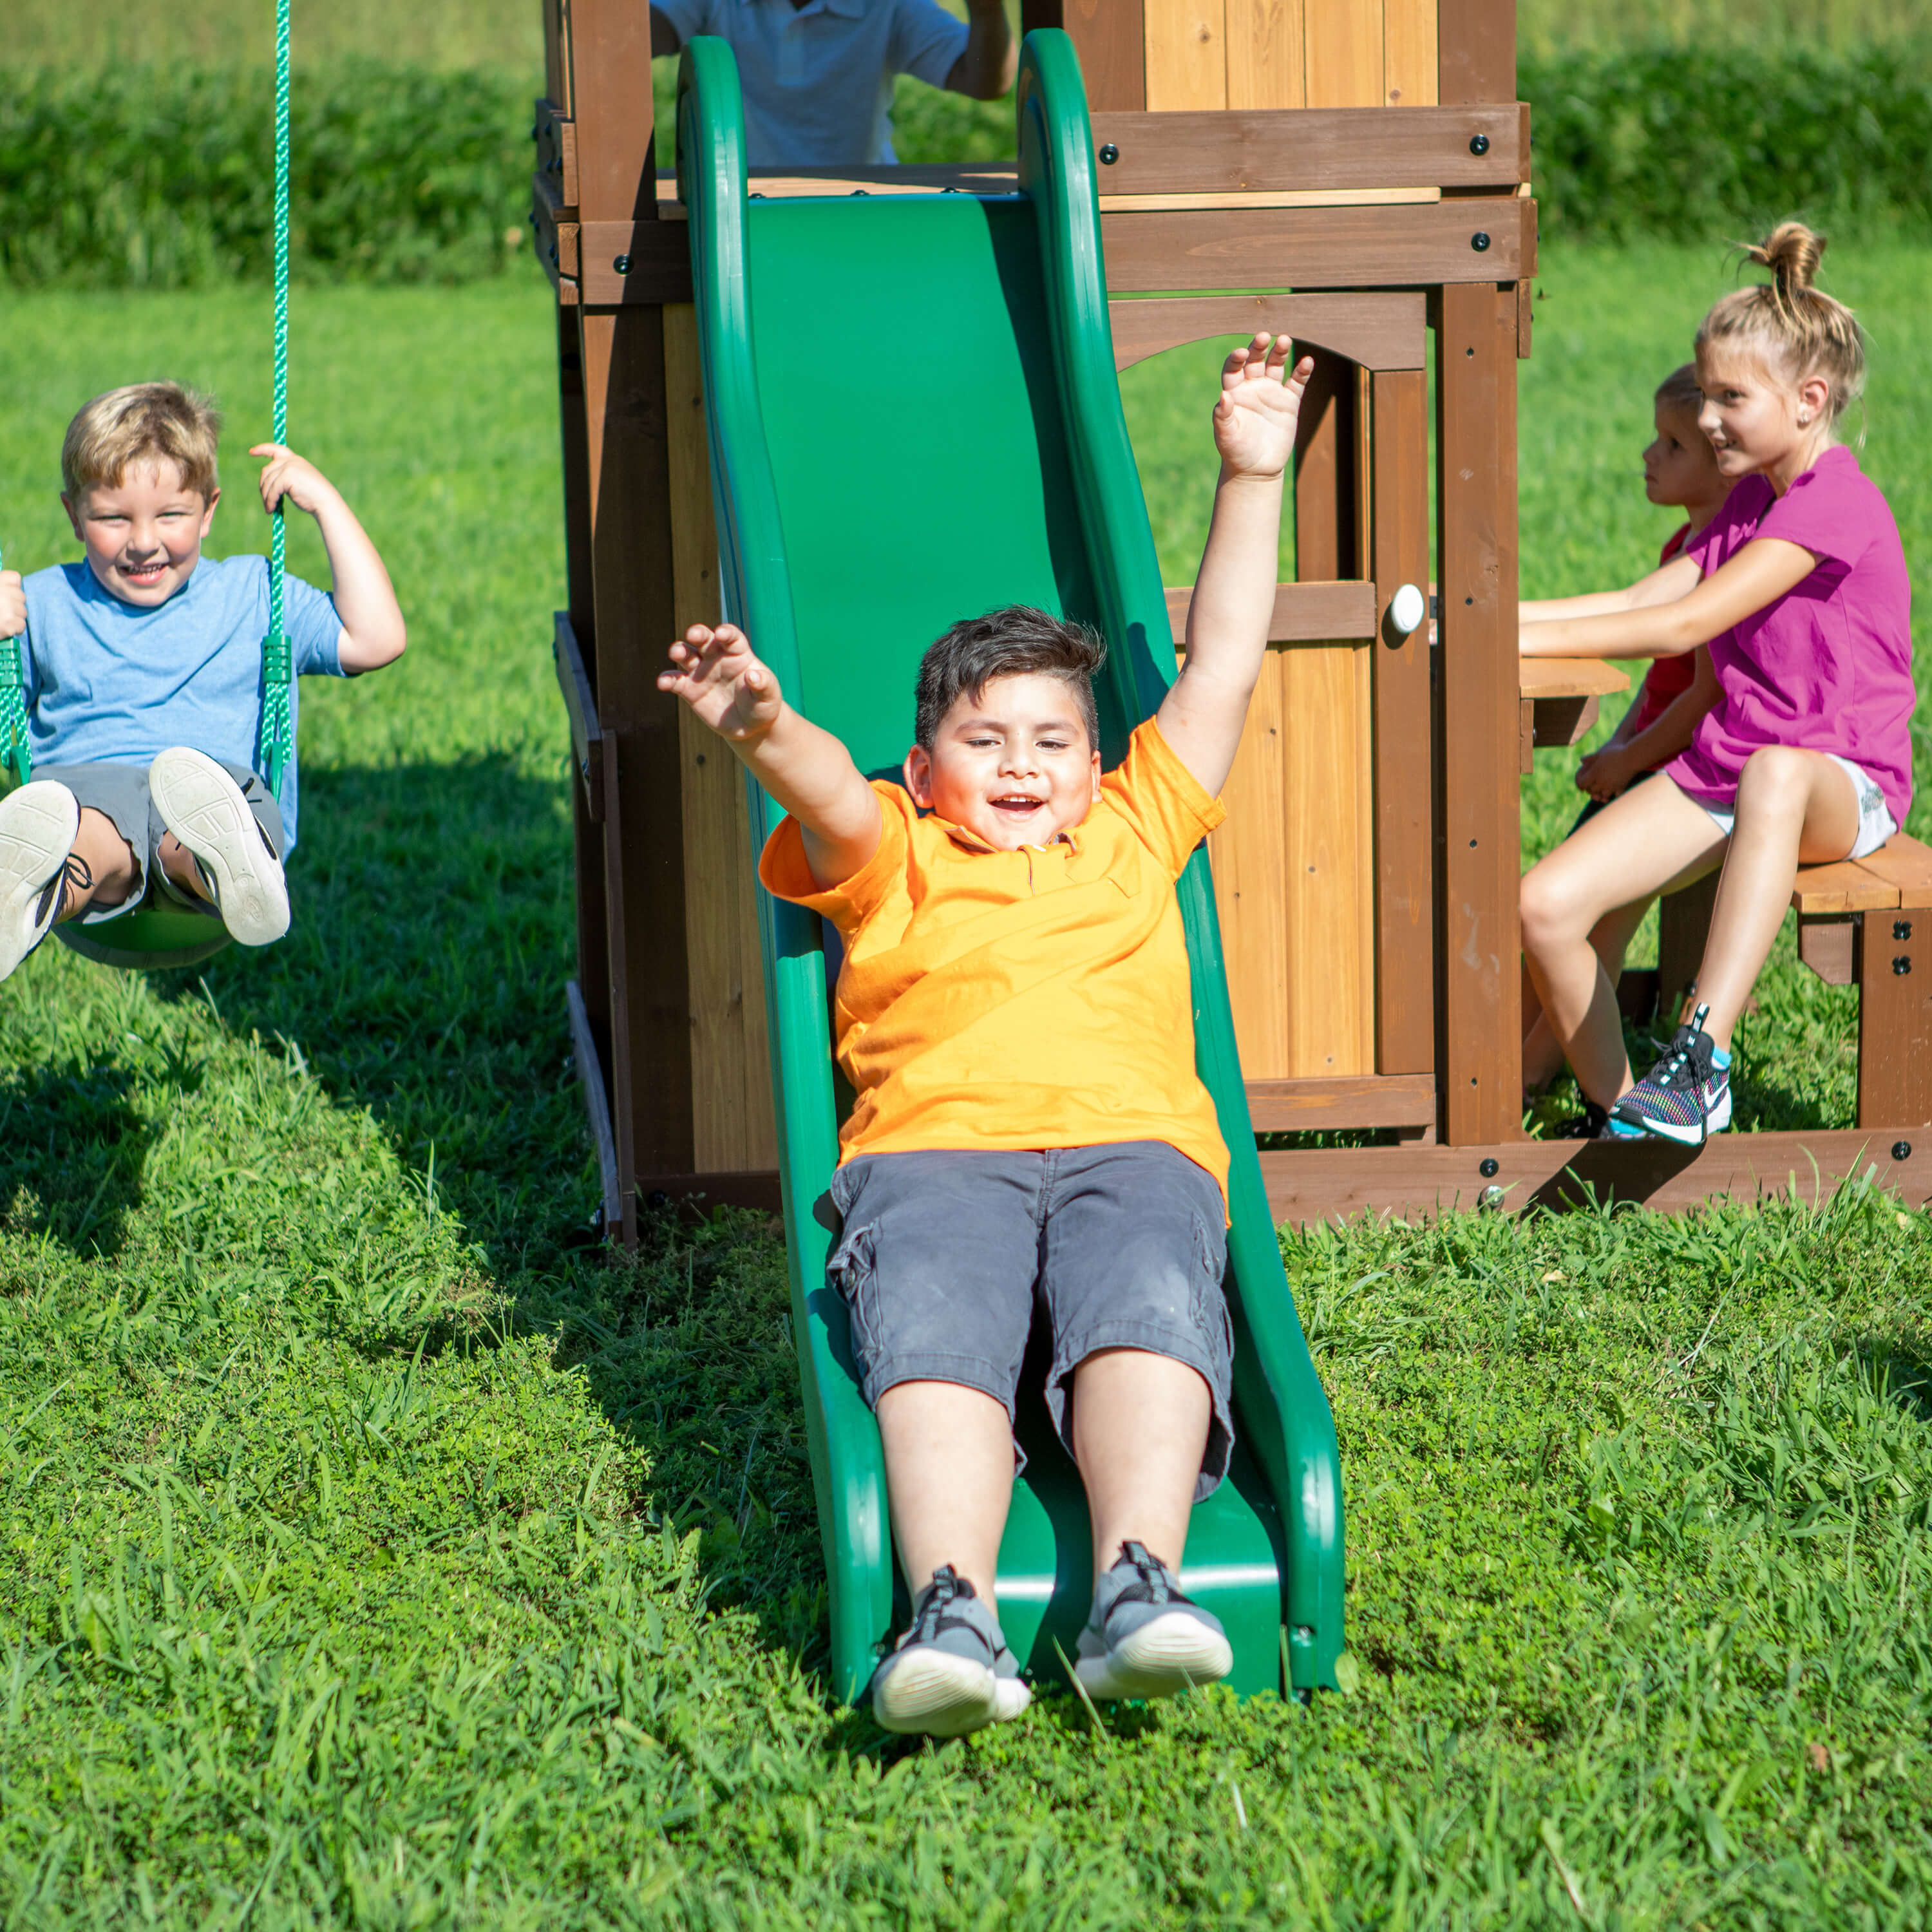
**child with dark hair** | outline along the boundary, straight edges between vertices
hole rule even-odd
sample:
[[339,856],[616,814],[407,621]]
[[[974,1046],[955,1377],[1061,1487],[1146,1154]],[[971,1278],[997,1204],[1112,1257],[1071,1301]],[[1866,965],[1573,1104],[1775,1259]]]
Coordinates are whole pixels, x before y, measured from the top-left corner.
[[872,1680],[873,1711],[888,1730],[952,1736],[1020,1714],[1030,1697],[994,1617],[994,1573],[1019,1454],[1012,1432],[1016,1389],[1036,1300],[1052,1333],[1046,1402],[1087,1488],[1097,1584],[1075,1669],[1094,1696],[1164,1696],[1226,1675],[1232,1653],[1216,1619],[1183,1596],[1175,1582],[1192,1505],[1219,1484],[1230,1456],[1231,1333],[1222,1292],[1228,1155],[1194,1063],[1188,959],[1173,883],[1213,827],[1267,645],[1285,474],[1310,362],[1287,370],[1289,343],[1260,336],[1226,360],[1213,427],[1222,467],[1190,617],[1185,668],[1117,770],[1103,772],[1090,680],[1105,648],[1087,628],[1023,606],[958,622],[925,654],[903,784],[864,778],[844,745],[793,711],[740,631],[693,626],[659,682],[724,740],[790,816],[771,836],[760,868],[766,887],[832,920],[845,945],[836,995],[836,1053],[855,1094],[831,1193],[843,1224],[829,1273],[848,1304],[865,1396],[879,1420],[896,1546],[915,1600],[911,1628]]

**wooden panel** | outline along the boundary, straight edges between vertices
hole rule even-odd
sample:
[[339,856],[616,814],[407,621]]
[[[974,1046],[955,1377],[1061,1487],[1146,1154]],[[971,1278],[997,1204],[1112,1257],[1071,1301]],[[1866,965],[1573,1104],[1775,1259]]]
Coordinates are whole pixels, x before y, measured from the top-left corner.
[[1414,108],[1433,104],[1438,90],[1437,0],[1384,0],[1384,96],[1388,105]]
[[1306,100],[1310,109],[1376,106],[1384,103],[1382,0],[1319,0],[1306,14]]
[[1894,911],[1864,914],[1860,957],[1858,1124],[1862,1127],[1932,1122],[1932,920]]
[[1221,109],[1227,105],[1225,14],[1223,0],[1156,0],[1144,16],[1146,106],[1151,111]]
[[[1932,850],[1908,835],[1898,834],[1880,850],[1858,862],[1869,874],[1899,889],[1899,904],[1907,908],[1932,907]],[[1806,874],[1800,873],[1801,884]]]
[[1091,110],[1142,110],[1147,106],[1145,31],[1142,0],[1064,0],[1063,23],[1075,43]]
[[1438,345],[1437,496],[1442,520],[1438,778],[1444,864],[1439,907],[1438,1064],[1443,1096],[1442,1139],[1453,1144],[1504,1141],[1520,1131],[1519,938],[1516,914],[1521,837],[1516,772],[1520,704],[1516,641],[1514,316],[1497,289],[1452,286],[1442,291]]
[[[1373,638],[1376,623],[1376,586],[1366,580],[1278,584],[1268,640],[1273,644],[1320,642]],[[1186,618],[1192,594],[1190,586],[1168,588],[1164,593],[1177,650],[1184,649]]]
[[1546,698],[1524,704],[1531,718],[1530,743],[1536,748],[1564,748],[1577,743],[1594,725],[1599,716],[1600,700],[1595,695]]
[[[1370,288],[1517,280],[1528,202],[1486,198],[1370,207],[1106,213],[1100,219],[1112,292],[1293,286],[1299,289]],[[1489,238],[1486,249],[1473,246],[1478,234]]]
[[1857,964],[1858,920],[1852,917],[1810,918],[1800,916],[1797,948],[1801,962],[1827,984],[1844,986],[1853,985],[1857,977]]
[[1430,1072],[1434,1064],[1432,741],[1429,624],[1403,638],[1388,621],[1388,603],[1401,584],[1428,584],[1430,538],[1426,375],[1419,371],[1379,374],[1372,380],[1372,554],[1380,603],[1381,642],[1372,653],[1377,1043],[1375,1064],[1383,1075]]
[[1358,578],[1366,574],[1356,513],[1355,458],[1358,445],[1358,399],[1354,365],[1325,351],[1317,351],[1298,422],[1294,476],[1296,578],[1304,581]]
[[579,788],[592,821],[602,823],[604,806],[602,734],[584,662],[568,612],[554,613],[553,658],[556,676],[569,724],[573,759],[578,770]]
[[1300,109],[1306,106],[1304,54],[1304,0],[1226,0],[1226,105],[1232,110]]
[[570,0],[571,106],[577,124],[579,207],[585,220],[652,220],[656,214],[649,10],[628,0]]
[[1673,1026],[1690,1007],[1706,945],[1721,871],[1714,870],[1687,886],[1661,897],[1659,910],[1659,959],[1657,1000],[1658,1013]]
[[[1310,108],[1285,122],[1280,114],[1236,112],[1232,101],[1228,112],[1155,115],[1096,112],[1092,117],[1094,142],[1118,149],[1117,160],[1099,171],[1100,187],[1107,194],[1370,189],[1421,184],[1511,190],[1528,176],[1523,118],[1516,104],[1420,109],[1394,119],[1354,109]],[[1478,136],[1484,151],[1472,151]]]
[[1897,908],[1900,897],[1898,886],[1868,868],[1868,862],[1847,860],[1800,868],[1792,898],[1794,908],[1805,915],[1827,915]]
[[1377,933],[1376,860],[1374,846],[1373,650],[1372,644],[1352,651],[1354,751],[1353,796],[1356,863],[1353,890],[1355,925],[1354,941],[1358,992],[1355,1050],[1357,1064],[1366,1073],[1376,1070],[1377,1017],[1376,976]]
[[[1822,1205],[1842,1181],[1876,1168],[1877,1180],[1916,1207],[1932,1199],[1932,1137],[1904,1120],[1853,1130],[1724,1133],[1699,1148],[1680,1147],[1653,1137],[1630,1142],[1574,1143],[1516,1140],[1460,1148],[1421,1147],[1262,1153],[1259,1157],[1271,1211],[1278,1222],[1304,1224],[1370,1212],[1414,1220],[1433,1219],[1442,1210],[1474,1209],[1486,1187],[1501,1190],[1500,1212],[1513,1214],[1532,1205],[1558,1210],[1614,1199],[1678,1213],[1715,1198],[1748,1201],[1790,1194],[1810,1205]],[[1901,1141],[1909,1151],[1894,1159],[1892,1150]],[[1497,1164],[1492,1176],[1481,1172],[1486,1160]]]
[[1600,659],[1522,657],[1518,659],[1517,684],[1520,695],[1527,700],[1540,700],[1589,694],[1606,696],[1628,690],[1629,675],[1617,664]]
[[1514,98],[1516,86],[1516,0],[1438,0],[1438,97],[1442,103],[1508,100]]
[[1367,814],[1357,789],[1364,721],[1358,712],[1356,660],[1365,646],[1300,646],[1280,652],[1283,718],[1287,740],[1284,805],[1288,1014],[1286,1073],[1292,1076],[1332,1076],[1370,1072],[1372,1062],[1361,1046],[1371,1022],[1365,1015],[1372,961],[1364,958],[1361,941],[1362,841],[1367,833]]
[[1369,1076],[1328,1078],[1246,1080],[1246,1088],[1251,1120],[1257,1132],[1280,1132],[1430,1126],[1435,1121],[1436,1102],[1433,1078],[1426,1075],[1389,1077]]
[[1283,1078],[1289,1070],[1287,1027],[1288,982],[1282,674],[1284,652],[1267,653],[1223,797],[1229,816],[1208,842],[1230,1000],[1243,1071],[1249,1079]]
[[1426,336],[1425,299],[1418,292],[1132,299],[1109,302],[1117,370],[1172,347],[1220,335],[1288,334],[1298,342],[1331,351],[1370,370],[1424,368]]
[[[678,705],[691,1040],[693,1166],[700,1172],[770,1168],[777,1160],[756,896],[747,799],[741,766],[724,746]],[[674,591],[674,632],[720,621],[717,542],[707,454],[700,358],[694,308],[680,305],[664,310]]]

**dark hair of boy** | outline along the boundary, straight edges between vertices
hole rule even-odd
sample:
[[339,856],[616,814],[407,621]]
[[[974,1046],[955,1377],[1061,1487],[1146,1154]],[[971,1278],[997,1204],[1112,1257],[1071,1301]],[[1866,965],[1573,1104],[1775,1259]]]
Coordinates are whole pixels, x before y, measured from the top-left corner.
[[1003,677],[1038,674],[1055,677],[1069,686],[1078,706],[1091,747],[1100,746],[1099,720],[1091,680],[1107,657],[1106,642],[1089,626],[1058,618],[1036,607],[1014,605],[956,622],[929,647],[922,659],[916,692],[916,740],[929,751],[942,722],[962,694],[977,701],[988,682]]

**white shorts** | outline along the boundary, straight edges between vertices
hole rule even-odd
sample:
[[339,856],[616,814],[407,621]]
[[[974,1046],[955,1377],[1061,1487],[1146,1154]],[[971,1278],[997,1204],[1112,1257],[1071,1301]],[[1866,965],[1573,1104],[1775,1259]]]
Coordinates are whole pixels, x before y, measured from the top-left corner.
[[[1858,827],[1854,845],[1846,857],[1856,860],[1882,848],[1898,831],[1880,788],[1858,765],[1836,754],[1823,754],[1842,768],[1852,782],[1858,805]],[[1714,824],[1728,838],[1735,829],[1735,814],[1706,804],[1705,808]]]

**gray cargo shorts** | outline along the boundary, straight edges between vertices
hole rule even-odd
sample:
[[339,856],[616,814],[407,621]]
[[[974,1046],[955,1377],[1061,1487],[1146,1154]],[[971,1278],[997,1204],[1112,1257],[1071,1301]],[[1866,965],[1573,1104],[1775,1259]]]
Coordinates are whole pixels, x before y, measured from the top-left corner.
[[1213,1176],[1165,1142],[1138,1142],[1040,1152],[920,1151],[861,1156],[836,1171],[830,1193],[842,1220],[827,1276],[850,1306],[853,1345],[868,1406],[899,1382],[927,1379],[962,1384],[995,1397],[1012,1419],[1035,1309],[1044,1311],[1052,1342],[1045,1396],[1055,1432],[1072,1453],[1070,1382],[1076,1368],[1096,1351],[1122,1347],[1178,1360],[1199,1372],[1212,1394],[1213,1415],[1195,1500],[1210,1496],[1226,1473],[1234,1439],[1230,1412],[1232,1335],[1221,1284],[1227,1250],[1222,1197]]
[[[220,920],[216,908],[160,883],[164,876],[158,860],[158,848],[166,829],[149,794],[148,766],[140,764],[89,763],[34,766],[32,776],[66,785],[82,808],[92,808],[109,818],[135,856],[138,882],[126,898],[109,907],[91,906],[70,923],[80,928],[118,917],[155,895]],[[260,776],[249,768],[223,763],[222,768],[236,782],[254,817],[278,859],[283,850],[283,827],[278,805]]]

